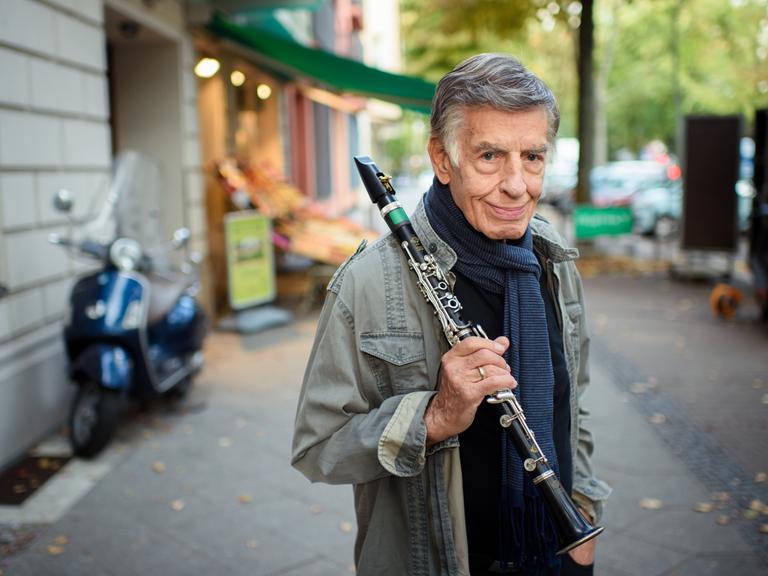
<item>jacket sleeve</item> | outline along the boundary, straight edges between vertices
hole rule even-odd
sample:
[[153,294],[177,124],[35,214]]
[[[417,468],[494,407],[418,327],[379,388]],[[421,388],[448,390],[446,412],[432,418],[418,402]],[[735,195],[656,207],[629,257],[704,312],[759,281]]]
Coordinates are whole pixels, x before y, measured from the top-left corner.
[[306,369],[297,409],[292,450],[292,464],[312,481],[336,484],[368,482],[387,475],[412,476],[419,474],[425,465],[426,427],[422,416],[434,391],[418,391],[382,398],[374,382],[364,381],[371,374],[363,368],[355,337],[354,315],[339,295],[329,290],[319,321],[314,343]]
[[594,448],[594,440],[592,434],[586,425],[590,414],[583,404],[582,399],[590,381],[589,361],[590,345],[590,338],[588,328],[586,324],[586,314],[584,306],[583,288],[580,276],[573,265],[578,294],[578,299],[582,309],[581,328],[579,338],[579,361],[577,381],[578,414],[577,449],[574,458],[573,499],[581,508],[591,516],[594,522],[599,522],[603,512],[603,504],[610,494],[612,489],[606,483],[595,476],[591,458]]

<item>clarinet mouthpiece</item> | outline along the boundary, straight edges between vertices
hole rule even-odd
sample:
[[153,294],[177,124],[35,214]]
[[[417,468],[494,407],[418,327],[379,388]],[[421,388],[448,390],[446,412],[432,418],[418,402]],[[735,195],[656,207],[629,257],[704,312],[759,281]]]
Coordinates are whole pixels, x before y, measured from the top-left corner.
[[389,193],[383,185],[378,176],[383,174],[373,160],[367,156],[354,156],[354,162],[371,200],[374,204],[378,204],[382,197]]

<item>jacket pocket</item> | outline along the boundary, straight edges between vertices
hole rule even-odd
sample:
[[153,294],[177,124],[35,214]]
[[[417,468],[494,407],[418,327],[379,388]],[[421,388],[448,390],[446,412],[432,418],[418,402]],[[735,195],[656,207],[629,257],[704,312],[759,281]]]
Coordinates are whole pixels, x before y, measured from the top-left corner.
[[411,332],[370,332],[360,334],[360,350],[364,353],[375,376],[381,394],[386,397],[396,394],[406,393],[419,390],[429,390],[433,388],[428,380],[423,334]]

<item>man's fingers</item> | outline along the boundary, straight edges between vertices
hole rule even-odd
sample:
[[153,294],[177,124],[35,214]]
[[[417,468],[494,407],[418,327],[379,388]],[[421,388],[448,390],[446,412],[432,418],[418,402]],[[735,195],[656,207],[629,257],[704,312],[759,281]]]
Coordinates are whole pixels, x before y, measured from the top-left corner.
[[489,365],[496,366],[505,370],[509,368],[504,357],[490,350],[483,348],[465,357],[468,366],[482,366]]
[[483,368],[486,372],[486,377],[481,380],[476,379],[476,383],[485,395],[491,394],[499,390],[508,388],[513,389],[517,387],[517,381],[507,372],[501,372],[500,369],[493,367],[492,374],[488,368]]
[[477,337],[468,337],[457,344],[450,350],[460,356],[465,356],[470,355],[480,350],[488,350],[498,355],[503,353],[508,345],[507,339],[503,338],[507,345],[506,347],[503,342],[498,342],[502,339],[493,340]]

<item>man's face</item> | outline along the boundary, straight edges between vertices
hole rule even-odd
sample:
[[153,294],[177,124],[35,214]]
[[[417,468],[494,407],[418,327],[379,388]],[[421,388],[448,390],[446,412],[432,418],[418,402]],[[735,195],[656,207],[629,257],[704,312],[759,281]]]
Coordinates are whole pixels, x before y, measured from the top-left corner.
[[548,150],[546,110],[542,108],[511,112],[485,107],[464,110],[464,120],[457,132],[459,158],[457,168],[451,165],[447,153],[440,142],[433,138],[429,143],[429,153],[436,176],[445,185],[449,185],[454,201],[472,226],[489,238],[497,240],[522,238],[527,228],[541,194],[546,156]]

